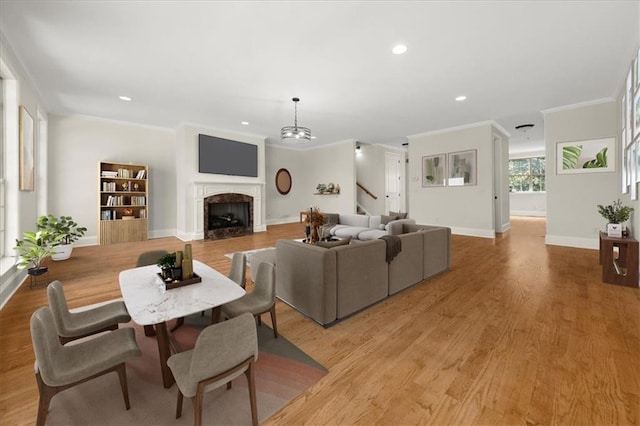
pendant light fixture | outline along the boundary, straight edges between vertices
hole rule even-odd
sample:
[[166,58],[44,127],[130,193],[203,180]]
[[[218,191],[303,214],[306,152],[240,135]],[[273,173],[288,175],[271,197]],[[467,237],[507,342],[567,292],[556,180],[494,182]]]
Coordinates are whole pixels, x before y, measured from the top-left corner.
[[294,103],[295,112],[294,119],[294,126],[286,126],[281,129],[281,138],[282,142],[286,143],[297,144],[303,144],[308,143],[311,139],[311,129],[304,127],[299,127],[297,123],[297,104],[300,100],[299,98],[295,97],[291,99]]

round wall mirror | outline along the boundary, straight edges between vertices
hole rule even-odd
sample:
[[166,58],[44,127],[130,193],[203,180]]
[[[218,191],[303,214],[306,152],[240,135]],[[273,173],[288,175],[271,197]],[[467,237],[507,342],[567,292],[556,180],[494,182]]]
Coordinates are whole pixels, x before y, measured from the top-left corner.
[[276,188],[280,194],[285,195],[289,193],[291,189],[292,183],[292,179],[290,174],[288,170],[284,168],[280,168],[277,172],[275,176],[275,180]]

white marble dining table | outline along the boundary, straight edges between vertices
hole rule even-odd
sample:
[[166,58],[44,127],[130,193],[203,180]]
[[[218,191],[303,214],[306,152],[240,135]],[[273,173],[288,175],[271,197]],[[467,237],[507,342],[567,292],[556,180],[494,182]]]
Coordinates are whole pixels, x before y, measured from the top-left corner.
[[199,261],[193,260],[193,271],[202,278],[201,282],[167,290],[163,281],[159,275],[160,269],[157,265],[139,267],[122,271],[119,275],[120,287],[124,302],[133,321],[142,326],[154,326],[157,338],[162,376],[164,386],[168,388],[174,383],[174,379],[167,365],[167,361],[170,355],[170,337],[166,322],[213,308],[212,318],[217,318],[220,306],[231,301],[239,298],[245,294],[245,290],[229,278],[211,267]]

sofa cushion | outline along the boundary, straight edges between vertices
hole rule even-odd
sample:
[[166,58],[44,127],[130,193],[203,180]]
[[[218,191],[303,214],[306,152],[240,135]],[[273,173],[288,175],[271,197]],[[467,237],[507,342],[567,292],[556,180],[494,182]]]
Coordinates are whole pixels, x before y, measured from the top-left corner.
[[396,216],[382,215],[381,216],[381,224],[384,225],[388,224],[390,221],[398,219],[397,218]]
[[367,227],[354,226],[339,224],[332,228],[331,231],[332,235],[342,238],[350,237],[354,238],[358,238],[359,234],[364,231],[371,230]]
[[369,228],[369,215],[349,214],[339,214],[339,224],[351,226]]
[[346,245],[350,244],[351,238],[350,236],[336,241],[319,241],[314,245],[325,248],[330,248],[342,245]]
[[377,239],[381,237],[381,236],[388,235],[388,232],[385,230],[373,229],[370,229],[363,231],[358,234],[358,239],[364,241]]
[[406,219],[408,214],[407,212],[401,213],[402,212],[397,212],[389,211],[389,216],[395,217],[398,219]]

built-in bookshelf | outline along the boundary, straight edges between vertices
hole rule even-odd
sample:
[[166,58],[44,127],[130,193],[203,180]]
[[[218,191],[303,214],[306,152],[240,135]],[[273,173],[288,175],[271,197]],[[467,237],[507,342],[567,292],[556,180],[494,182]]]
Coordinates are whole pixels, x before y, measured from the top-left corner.
[[144,165],[139,165],[127,163],[100,162],[98,166],[99,193],[98,202],[98,217],[99,223],[98,244],[107,244],[136,241],[148,240],[148,196],[149,192],[148,167]]

